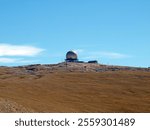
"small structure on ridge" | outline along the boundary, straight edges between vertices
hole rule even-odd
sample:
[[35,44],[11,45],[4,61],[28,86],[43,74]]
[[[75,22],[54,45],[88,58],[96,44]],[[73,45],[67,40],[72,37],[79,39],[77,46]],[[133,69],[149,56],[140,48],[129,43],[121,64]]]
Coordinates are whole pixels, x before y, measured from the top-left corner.
[[66,54],[66,60],[65,58],[66,62],[78,62],[78,58],[77,54],[73,51],[68,51]]

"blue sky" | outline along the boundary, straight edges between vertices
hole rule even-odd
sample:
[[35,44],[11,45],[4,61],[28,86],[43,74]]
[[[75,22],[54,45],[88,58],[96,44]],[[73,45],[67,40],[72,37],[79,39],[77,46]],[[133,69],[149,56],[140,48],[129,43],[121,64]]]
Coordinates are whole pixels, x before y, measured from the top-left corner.
[[40,63],[41,64],[56,63],[64,61],[66,52],[69,50],[77,51],[79,60],[89,61],[90,60],[98,60],[99,63],[115,65],[126,65],[131,66],[146,67],[150,66],[150,0],[0,0],[0,66],[4,65],[9,66],[23,65]]

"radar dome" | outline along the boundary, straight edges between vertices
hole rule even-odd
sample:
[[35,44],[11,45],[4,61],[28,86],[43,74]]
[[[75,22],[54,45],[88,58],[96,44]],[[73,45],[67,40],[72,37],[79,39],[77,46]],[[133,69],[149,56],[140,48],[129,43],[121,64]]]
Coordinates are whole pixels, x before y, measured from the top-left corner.
[[78,59],[77,56],[77,54],[73,51],[68,51],[66,55],[66,60],[73,60],[74,61]]

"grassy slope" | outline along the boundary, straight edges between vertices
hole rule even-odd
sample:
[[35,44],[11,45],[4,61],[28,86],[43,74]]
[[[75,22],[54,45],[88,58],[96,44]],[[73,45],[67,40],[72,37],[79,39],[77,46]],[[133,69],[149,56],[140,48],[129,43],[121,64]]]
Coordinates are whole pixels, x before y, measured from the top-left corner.
[[117,71],[115,72],[105,72],[99,73],[89,72],[85,73],[77,72],[67,72],[69,73],[62,72],[46,74],[41,77],[32,76],[32,75],[21,76],[1,75],[0,80],[0,98],[10,100],[19,104],[26,108],[33,110],[36,112],[150,112],[150,72],[134,71]]

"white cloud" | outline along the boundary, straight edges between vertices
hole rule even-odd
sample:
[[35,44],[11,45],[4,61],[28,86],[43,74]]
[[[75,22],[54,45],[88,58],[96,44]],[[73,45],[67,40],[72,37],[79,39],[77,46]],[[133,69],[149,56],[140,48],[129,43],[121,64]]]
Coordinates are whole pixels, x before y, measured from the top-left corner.
[[74,50],[73,51],[78,54],[79,53],[81,53],[85,51],[82,49],[76,49]]
[[99,57],[100,56],[96,56],[92,55],[93,56],[83,56],[82,58],[83,60],[87,60],[98,59]]
[[21,58],[7,58],[3,57],[1,58],[0,59],[0,63],[34,63],[39,61],[37,60],[28,60]]
[[91,59],[108,58],[107,59],[109,58],[110,59],[120,59],[127,58],[131,57],[131,56],[119,53],[115,52],[102,51],[100,52],[94,51],[96,52],[86,52],[84,55],[82,52],[83,56],[82,54],[82,59],[88,60]]
[[19,61],[19,59],[13,58],[0,58],[0,63],[14,63]]
[[[34,56],[42,52],[43,51],[45,50],[43,49],[32,46],[18,45],[4,44],[0,43],[0,56]],[[8,59],[7,57],[6,60]]]
[[31,63],[29,64],[34,63],[38,63],[40,61],[38,60],[27,60],[23,59],[18,61],[20,62],[18,63]]
[[113,52],[100,52],[100,55],[110,58],[115,59],[120,59],[129,57],[129,56],[124,54]]

